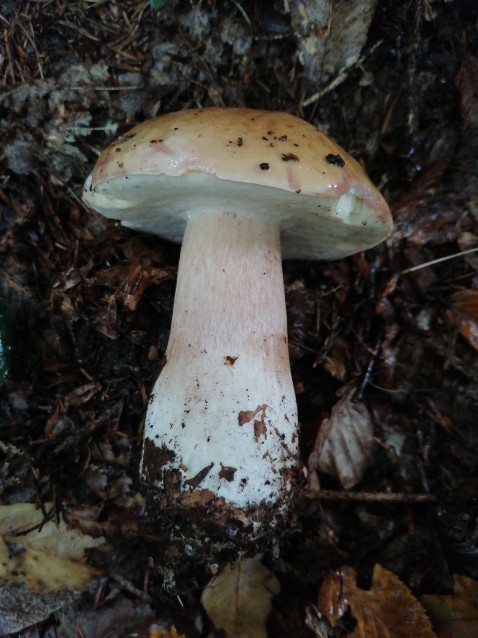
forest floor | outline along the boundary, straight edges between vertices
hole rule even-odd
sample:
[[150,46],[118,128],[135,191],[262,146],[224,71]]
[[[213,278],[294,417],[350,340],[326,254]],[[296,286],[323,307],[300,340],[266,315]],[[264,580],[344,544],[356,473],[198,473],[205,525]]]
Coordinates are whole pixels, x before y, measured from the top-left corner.
[[[478,251],[478,152],[478,27],[475,1],[369,0],[360,3],[301,1],[148,2],[144,0],[4,0],[0,2],[0,132],[0,287],[3,342],[11,347],[11,362],[0,392],[0,500],[7,518],[21,502],[41,506],[42,517],[65,521],[73,532],[107,539],[107,551],[90,552],[99,579],[81,592],[46,591],[13,577],[11,537],[0,577],[0,634],[34,638],[128,637],[153,635],[198,637],[214,631],[200,599],[217,566],[186,550],[167,512],[151,521],[138,475],[146,403],[167,345],[180,247],[125,229],[88,210],[81,200],[82,186],[103,147],[138,122],[170,111],[209,106],[237,106],[286,111],[312,122],[359,159],[390,205],[396,227],[391,237],[377,248],[337,262],[284,262],[291,363],[301,426],[301,455],[308,472],[308,483],[297,494],[288,531],[263,550],[262,565],[274,582],[270,614],[236,636],[330,637],[358,635],[357,626],[386,637],[383,627],[403,623],[393,636],[477,636],[476,585],[478,574]],[[365,441],[350,455],[334,442],[337,464],[324,473],[316,434],[330,422],[344,439],[353,425],[355,409],[371,427]],[[400,587],[423,633],[408,628],[403,607],[364,613],[374,591],[390,589],[390,581]],[[326,608],[339,578],[344,600],[339,611]],[[42,571],[49,572],[50,552],[42,550]],[[253,601],[246,594],[239,613],[246,616]],[[459,588],[466,612],[453,609]],[[436,601],[451,615],[437,618]],[[434,626],[421,617],[422,602]]]

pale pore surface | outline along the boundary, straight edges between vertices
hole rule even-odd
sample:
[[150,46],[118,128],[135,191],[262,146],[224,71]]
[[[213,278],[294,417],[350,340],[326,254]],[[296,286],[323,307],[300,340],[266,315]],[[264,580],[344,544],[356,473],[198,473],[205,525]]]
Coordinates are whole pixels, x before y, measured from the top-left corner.
[[[171,333],[167,351],[167,363],[155,385],[146,419],[145,437],[159,447],[163,446],[175,452],[175,460],[162,469],[181,468],[184,480],[191,479],[212,463],[212,468],[198,487],[212,492],[239,506],[275,501],[290,488],[290,469],[298,466],[297,416],[295,395],[290,373],[284,291],[278,228],[266,223],[230,214],[197,216],[188,222],[182,248]],[[225,468],[235,468],[236,472],[225,472]]]
[[283,258],[320,259],[337,259],[374,246],[385,237],[384,224],[381,218],[371,213],[368,205],[353,188],[335,197],[315,195],[302,195],[277,188],[216,178],[212,175],[192,171],[179,177],[160,175],[133,174],[126,177],[114,177],[90,192],[91,178],[86,181],[84,200],[97,211],[106,216],[121,220],[124,226],[163,237],[181,243],[187,220],[205,210],[219,214],[226,210],[233,211],[242,216],[260,220],[280,227]]

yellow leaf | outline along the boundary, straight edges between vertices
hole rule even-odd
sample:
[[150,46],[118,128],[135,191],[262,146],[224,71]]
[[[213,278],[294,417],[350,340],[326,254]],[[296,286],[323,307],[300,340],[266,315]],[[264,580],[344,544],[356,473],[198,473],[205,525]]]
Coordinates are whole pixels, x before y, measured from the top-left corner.
[[164,629],[157,627],[159,626],[154,626],[151,630],[149,638],[187,638],[182,634],[178,634],[176,629],[174,625],[169,629]]
[[429,621],[424,610],[406,586],[392,573],[376,564],[374,571],[370,590],[363,590],[356,585],[356,571],[352,568],[346,567],[339,570],[325,580],[319,594],[319,608],[333,627],[348,609],[351,612],[357,623],[354,631],[349,635],[353,638],[412,638],[436,638]]
[[421,597],[421,602],[427,611],[437,634],[440,638],[476,638],[478,634],[478,582],[462,575],[454,575],[454,593],[447,595],[426,595]]
[[32,504],[21,503],[7,506],[0,506],[0,587],[20,586],[25,593],[39,593],[56,592],[64,590],[80,590],[91,580],[99,575],[98,571],[86,563],[85,549],[104,545],[104,539],[94,539],[75,530],[68,529],[63,521],[57,523],[53,521],[43,522],[43,513]]
[[280,586],[275,575],[260,562],[260,555],[253,558],[243,558],[228,566],[206,586],[201,598],[202,603],[208,615],[216,628],[225,631],[228,638],[267,638],[266,621],[272,607],[271,602],[272,596],[278,593]]

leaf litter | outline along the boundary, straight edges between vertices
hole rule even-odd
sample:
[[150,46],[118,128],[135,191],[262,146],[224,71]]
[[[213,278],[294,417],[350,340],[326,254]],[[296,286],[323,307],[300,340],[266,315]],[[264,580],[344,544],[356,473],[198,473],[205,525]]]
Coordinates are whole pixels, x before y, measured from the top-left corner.
[[333,628],[350,611],[356,624],[354,628],[349,634],[352,638],[408,638],[412,635],[416,638],[435,638],[430,621],[421,605],[404,584],[392,573],[377,564],[374,569],[370,589],[363,589],[357,585],[357,576],[354,568],[343,568],[325,579],[320,589],[318,607]]
[[[473,253],[441,261],[476,244],[478,215],[476,56],[476,7],[469,0],[441,3],[369,2],[365,14],[353,13],[353,37],[344,39],[338,28],[348,3],[226,1],[223,10],[213,3],[166,2],[154,12],[147,2],[56,3],[23,1],[2,3],[0,129],[3,136],[0,177],[0,291],[12,316],[12,364],[0,392],[0,494],[2,504],[54,502],[73,528],[94,536],[107,536],[120,574],[112,566],[97,590],[62,602],[61,611],[37,627],[47,635],[120,636],[134,630],[148,637],[153,619],[191,638],[202,634],[200,595],[210,578],[210,553],[220,556],[221,567],[233,561],[240,546],[240,530],[227,528],[230,542],[218,550],[215,538],[185,540],[186,530],[177,530],[167,502],[158,497],[157,511],[145,511],[138,478],[142,421],[149,392],[166,350],[179,249],[119,228],[86,211],[80,201],[82,184],[103,145],[138,121],[187,106],[244,105],[291,111],[321,127],[360,160],[392,206],[397,229],[385,247],[332,264],[289,263],[284,266],[293,375],[299,403],[303,460],[310,458],[322,426],[339,414],[340,391],[355,391],[350,411],[361,405],[373,428],[372,450],[341,459],[342,474],[315,467],[296,500],[289,532],[265,550],[269,566],[282,582],[267,625],[271,635],[295,638],[302,633],[318,588],[332,570],[345,563],[360,572],[373,564],[384,564],[417,594],[453,592],[453,573],[478,580],[476,517],[478,370],[473,300],[478,284]],[[47,608],[24,617],[23,627],[44,616]],[[356,483],[344,491],[341,480],[352,474]],[[35,602],[51,604],[51,592]]]
[[[45,518],[42,510],[29,503],[19,503],[10,505],[0,506],[0,587],[2,594],[0,621],[0,630],[3,634],[19,631],[24,627],[44,619],[53,611],[72,599],[101,575],[101,571],[88,563],[87,551],[100,548],[105,549],[106,543],[105,538],[87,536],[74,529],[69,529],[63,520],[57,521]],[[51,504],[45,504],[45,508],[51,511]],[[7,605],[7,601],[13,601],[13,605]]]
[[266,621],[272,609],[272,597],[279,592],[280,586],[278,579],[269,569],[262,564],[260,555],[252,558],[241,558],[233,564],[228,565],[208,583],[202,593],[201,602],[217,630],[222,630],[228,638],[239,638],[246,636],[253,638],[267,638]]

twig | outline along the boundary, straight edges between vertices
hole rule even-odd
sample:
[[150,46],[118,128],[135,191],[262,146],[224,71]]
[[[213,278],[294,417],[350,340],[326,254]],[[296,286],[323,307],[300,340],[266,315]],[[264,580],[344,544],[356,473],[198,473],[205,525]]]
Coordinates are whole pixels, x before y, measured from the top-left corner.
[[127,592],[136,598],[145,602],[151,602],[151,598],[148,594],[134,586],[131,582],[118,573],[114,572],[110,574],[111,579]]
[[430,494],[386,493],[388,492],[343,492],[331,490],[320,490],[316,491],[306,490],[303,493],[306,498],[311,499],[318,499],[357,502],[373,502],[396,503],[409,503],[438,502],[437,496]]
[[143,86],[122,86],[114,87],[100,86],[78,85],[70,86],[69,85],[68,90],[84,90],[107,91],[117,91],[130,90],[128,91],[135,90],[143,90],[147,87]]
[[333,80],[326,85],[319,91],[301,102],[301,107],[306,107],[317,101],[326,94],[333,90],[343,82],[345,81],[349,74],[350,69],[358,65],[363,63],[364,59],[375,51],[383,42],[382,39],[376,43],[363,55],[355,59],[351,59],[345,63],[345,64]]
[[475,247],[461,251],[457,253],[450,255],[417,265],[399,272],[400,275],[407,274],[436,264],[462,256],[468,254],[475,252],[478,252],[478,247]]

